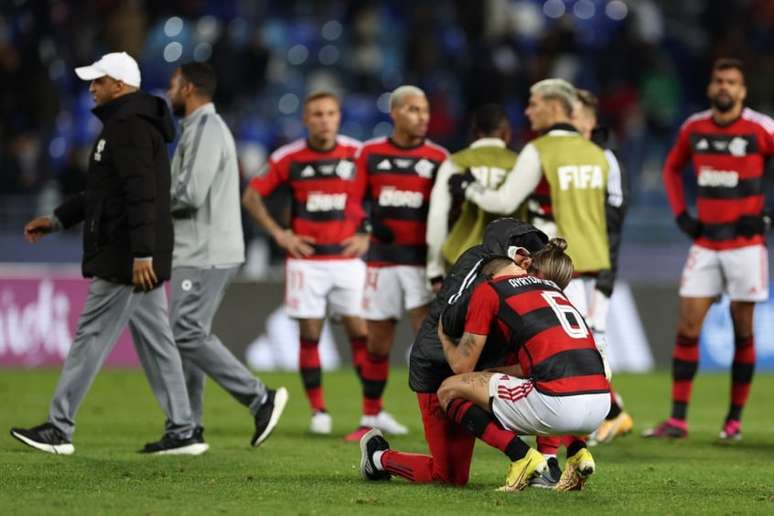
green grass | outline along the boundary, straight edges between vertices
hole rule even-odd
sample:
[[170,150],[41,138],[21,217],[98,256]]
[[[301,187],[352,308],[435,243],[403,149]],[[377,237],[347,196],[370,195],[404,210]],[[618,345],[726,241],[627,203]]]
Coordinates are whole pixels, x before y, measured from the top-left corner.
[[[410,484],[398,478],[388,483],[366,483],[358,477],[359,447],[342,441],[341,436],[354,428],[359,416],[359,387],[352,373],[346,371],[324,375],[327,397],[334,420],[334,437],[318,438],[306,433],[309,413],[296,374],[262,374],[270,385],[286,384],[290,389],[291,403],[273,436],[259,449],[250,449],[251,422],[246,411],[212,383],[208,384],[206,422],[210,451],[202,457],[146,457],[133,452],[145,442],[160,437],[162,416],[140,371],[105,371],[99,376],[79,414],[74,457],[50,456],[22,446],[6,433],[11,425],[29,426],[42,422],[58,376],[56,371],[1,371],[0,377],[0,487],[0,514],[80,513],[173,514],[225,513],[280,514],[555,514],[626,513],[671,514],[702,513],[725,514],[774,513],[774,375],[757,375],[744,420],[745,440],[731,447],[713,444],[727,407],[728,375],[701,375],[695,385],[695,401],[690,410],[690,439],[676,443],[652,442],[632,436],[593,450],[599,469],[582,493],[558,493],[535,490],[506,494],[493,491],[503,481],[507,463],[502,455],[478,442],[468,488]],[[615,382],[635,419],[636,432],[666,416],[669,386],[668,374],[618,375]],[[395,370],[387,394],[387,408],[412,429],[409,436],[390,439],[393,448],[426,453],[415,399],[406,386],[406,371]]]

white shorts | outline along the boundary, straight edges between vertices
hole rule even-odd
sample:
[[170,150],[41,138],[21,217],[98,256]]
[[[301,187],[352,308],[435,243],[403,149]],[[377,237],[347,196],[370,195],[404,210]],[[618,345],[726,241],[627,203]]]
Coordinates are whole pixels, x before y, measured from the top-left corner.
[[323,319],[327,315],[360,316],[365,278],[366,263],[359,259],[310,260],[289,258],[286,261],[286,277],[285,304],[289,317],[303,319]]
[[409,310],[431,303],[433,296],[428,284],[424,267],[404,265],[367,268],[367,277],[363,299],[363,317],[372,320],[400,319],[404,309]]
[[754,302],[768,300],[768,254],[765,246],[757,245],[718,251],[692,244],[684,269],[679,293],[681,297],[714,297],[726,293],[732,301],[745,301]]
[[565,295],[572,304],[582,315],[591,329],[597,333],[603,333],[606,331],[609,308],[609,298],[596,289],[596,278],[586,276],[582,276],[577,278],[572,279],[564,290]]
[[583,394],[566,396],[550,396],[541,393],[534,388],[534,383],[530,380],[502,374],[496,374],[491,377],[489,384],[489,393],[492,411],[499,422],[507,429],[522,435],[583,435],[591,433],[599,426],[609,412],[610,406],[610,393]]

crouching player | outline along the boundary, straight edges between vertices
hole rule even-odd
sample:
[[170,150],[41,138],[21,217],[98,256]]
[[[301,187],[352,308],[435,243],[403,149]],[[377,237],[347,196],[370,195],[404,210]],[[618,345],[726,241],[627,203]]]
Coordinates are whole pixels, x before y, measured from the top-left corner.
[[[565,242],[557,239],[533,256],[529,271],[555,281],[532,275],[508,258],[494,258],[485,265],[483,272],[493,278],[475,288],[468,307],[464,334],[456,345],[440,327],[439,334],[447,361],[457,375],[446,379],[438,391],[439,401],[448,418],[457,422],[470,433],[503,451],[512,461],[503,491],[524,490],[532,478],[543,473],[547,467],[545,458],[521,440],[517,435],[571,435],[579,437],[563,437],[568,457],[566,467],[555,489],[560,491],[581,489],[587,477],[594,472],[595,464],[581,436],[593,431],[602,421],[610,408],[609,383],[605,376],[604,362],[583,319],[561,291],[573,274],[572,262],[564,253]],[[507,372],[472,372],[490,333],[504,335],[517,354],[518,364]],[[373,457],[373,465],[378,468],[377,457]]]

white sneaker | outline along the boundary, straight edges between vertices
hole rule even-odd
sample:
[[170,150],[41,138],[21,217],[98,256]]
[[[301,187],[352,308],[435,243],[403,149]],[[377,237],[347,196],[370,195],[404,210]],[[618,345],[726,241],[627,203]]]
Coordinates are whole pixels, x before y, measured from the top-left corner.
[[[394,435],[404,435],[410,433],[407,427],[401,424],[389,413],[383,410],[376,416],[372,416],[369,418],[368,425],[361,421],[361,425],[379,429],[386,433]],[[366,415],[362,418],[365,419]]]
[[332,418],[327,412],[315,412],[311,419],[310,424],[309,431],[314,434],[329,435],[332,431]]

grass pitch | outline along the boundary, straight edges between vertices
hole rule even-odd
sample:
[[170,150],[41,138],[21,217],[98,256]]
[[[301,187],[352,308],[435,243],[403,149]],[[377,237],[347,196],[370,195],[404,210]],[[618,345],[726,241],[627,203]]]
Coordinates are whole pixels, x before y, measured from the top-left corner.
[[[208,385],[205,427],[211,450],[202,457],[147,457],[134,453],[144,442],[157,439],[162,433],[162,416],[140,371],[103,371],[80,410],[75,440],[76,454],[70,457],[50,456],[23,446],[7,434],[10,425],[31,426],[42,422],[59,372],[3,370],[0,374],[0,508],[1,514],[202,514],[500,514],[616,514],[631,513],[664,514],[774,514],[774,375],[757,375],[744,419],[744,440],[730,447],[714,444],[727,408],[729,375],[700,375],[694,386],[694,402],[689,411],[690,439],[674,443],[646,441],[635,435],[592,449],[599,469],[582,493],[558,493],[534,490],[508,494],[493,492],[503,481],[508,462],[501,454],[478,442],[468,488],[410,484],[398,477],[387,483],[366,483],[358,477],[359,447],[340,438],[355,427],[359,417],[359,387],[353,373],[346,371],[324,374],[325,393],[334,422],[334,436],[321,438],[306,433],[309,414],[297,374],[261,374],[269,386],[287,385],[291,400],[275,433],[260,449],[249,448],[252,424],[247,411],[212,383]],[[615,382],[635,420],[635,433],[667,416],[670,383],[666,373],[643,375],[616,375]],[[415,397],[407,388],[405,369],[393,372],[387,394],[386,407],[412,430],[409,436],[389,439],[394,449],[426,453]]]

